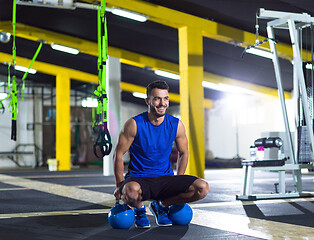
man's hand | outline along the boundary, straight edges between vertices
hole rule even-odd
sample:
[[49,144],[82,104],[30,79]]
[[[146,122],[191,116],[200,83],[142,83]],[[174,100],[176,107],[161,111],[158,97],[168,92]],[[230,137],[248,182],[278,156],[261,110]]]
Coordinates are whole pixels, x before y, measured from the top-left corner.
[[114,192],[114,197],[115,195],[116,200],[120,200],[121,198],[121,194],[118,187],[117,187]]

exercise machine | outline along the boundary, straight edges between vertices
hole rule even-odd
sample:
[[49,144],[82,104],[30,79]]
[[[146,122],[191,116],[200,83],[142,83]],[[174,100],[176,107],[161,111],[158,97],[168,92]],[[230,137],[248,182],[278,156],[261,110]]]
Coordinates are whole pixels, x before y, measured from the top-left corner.
[[[308,93],[303,70],[302,51],[302,31],[307,28],[312,29],[314,22],[314,18],[305,13],[300,14],[287,12],[273,11],[262,9],[260,8],[256,18],[267,20],[267,30],[268,38],[264,40],[269,42],[276,79],[280,102],[284,121],[285,131],[285,139],[287,146],[287,152],[289,159],[281,162],[281,164],[276,165],[270,160],[267,165],[262,160],[259,165],[253,160],[242,163],[243,167],[243,183],[241,193],[235,197],[238,200],[255,200],[262,199],[285,198],[314,196],[313,192],[306,192],[302,190],[302,169],[313,169],[314,153],[313,148],[314,144],[313,127],[313,103],[312,106],[312,111],[310,110]],[[288,30],[290,35],[293,52],[293,99],[295,106],[295,129],[299,130],[291,134],[288,118],[282,81],[280,65],[276,45],[278,42],[275,37],[275,29]],[[278,172],[279,184],[279,189],[275,193],[263,194],[254,194],[253,189],[254,175],[255,171],[263,171]],[[285,181],[285,172],[292,172],[295,190],[291,192],[286,192]],[[304,155],[302,144],[305,144],[304,138],[306,138],[306,144],[309,146],[306,148],[307,154],[307,159],[300,161],[302,153]],[[263,42],[258,42],[246,49],[257,47]],[[258,34],[258,24],[256,28]],[[313,47],[311,50],[313,56]],[[279,162],[281,159],[277,159]]]

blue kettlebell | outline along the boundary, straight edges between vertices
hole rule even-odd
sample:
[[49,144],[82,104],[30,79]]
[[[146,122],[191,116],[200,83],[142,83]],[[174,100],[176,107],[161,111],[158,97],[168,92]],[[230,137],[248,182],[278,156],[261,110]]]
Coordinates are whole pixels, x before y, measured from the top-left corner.
[[125,204],[120,204],[119,201],[117,201],[114,207],[111,208],[108,214],[108,221],[112,228],[117,229],[127,229],[131,227],[133,225],[135,217],[134,214],[133,210],[127,205]]
[[192,219],[193,217],[193,212],[191,207],[187,204],[181,204],[177,205],[174,205],[170,206],[169,213],[168,215],[170,220],[172,221],[174,225],[188,225]]

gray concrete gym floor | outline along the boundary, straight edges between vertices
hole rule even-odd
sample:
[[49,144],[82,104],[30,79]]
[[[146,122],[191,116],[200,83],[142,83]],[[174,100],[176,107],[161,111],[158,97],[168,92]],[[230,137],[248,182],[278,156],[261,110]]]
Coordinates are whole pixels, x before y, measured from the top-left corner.
[[[163,239],[286,239],[314,239],[314,197],[249,201],[236,201],[236,195],[240,193],[243,175],[241,168],[229,169],[207,169],[204,175],[210,186],[210,192],[205,199],[191,204],[194,215],[190,224],[186,226],[158,227],[152,215],[149,211],[148,216],[152,226],[150,229],[137,229],[133,226],[129,229],[112,229],[108,222],[107,215],[115,201],[112,194],[114,189],[114,177],[102,176],[102,169],[94,167],[70,171],[50,172],[45,169],[0,170],[0,201],[1,205],[0,214],[0,240],[24,239],[37,240],[90,239],[94,240],[115,239]],[[278,180],[278,174],[270,172],[256,172],[253,191],[257,193],[268,193],[275,192],[275,184]],[[314,174],[310,172],[302,176],[304,190],[314,192]],[[293,191],[292,174],[286,174],[287,191]]]

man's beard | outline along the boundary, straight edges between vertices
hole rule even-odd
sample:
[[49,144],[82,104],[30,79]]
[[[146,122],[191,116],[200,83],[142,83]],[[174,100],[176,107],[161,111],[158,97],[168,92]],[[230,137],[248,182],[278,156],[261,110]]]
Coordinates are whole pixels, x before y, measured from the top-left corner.
[[155,107],[154,107],[150,105],[150,112],[154,114],[156,117],[160,117],[164,116],[168,108],[167,107],[165,111],[164,112],[164,113],[161,114],[156,111]]

